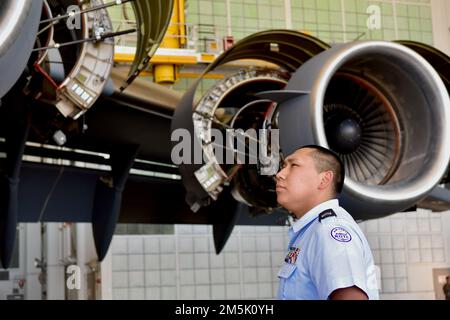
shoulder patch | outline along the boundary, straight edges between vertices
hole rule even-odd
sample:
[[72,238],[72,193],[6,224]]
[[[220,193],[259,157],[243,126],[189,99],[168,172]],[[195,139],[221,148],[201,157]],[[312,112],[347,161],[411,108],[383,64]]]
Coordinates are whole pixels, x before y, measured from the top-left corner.
[[331,209],[328,209],[319,214],[319,222],[320,222],[324,219],[334,216],[336,216],[335,212]]
[[345,229],[341,227],[336,227],[331,230],[331,237],[336,240],[340,242],[350,242],[352,239],[351,234]]
[[300,248],[296,247],[290,247],[289,251],[286,257],[285,258],[285,262],[291,264],[295,264],[297,260],[299,254],[301,250]]

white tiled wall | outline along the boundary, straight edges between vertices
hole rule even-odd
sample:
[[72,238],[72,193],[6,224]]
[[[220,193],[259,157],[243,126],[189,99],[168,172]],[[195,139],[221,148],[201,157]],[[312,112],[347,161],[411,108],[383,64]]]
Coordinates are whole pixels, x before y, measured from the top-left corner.
[[[276,275],[283,259],[288,239],[287,234],[287,227],[264,227],[244,226],[236,227],[222,253],[217,256],[214,251],[211,226],[176,225],[174,235],[114,236],[112,245],[113,299],[274,299],[279,284]],[[440,214],[425,211],[402,213],[385,218],[359,223],[365,233],[371,246],[376,264],[381,268],[381,299],[434,299],[432,268],[450,267],[449,251],[450,213]]]
[[284,249],[288,240],[285,227],[236,227],[220,256],[215,254],[212,236],[212,228],[207,226],[176,225],[175,235],[115,236],[112,243],[113,299],[272,299],[275,295],[278,284],[276,274],[284,256]]
[[363,222],[359,225],[365,233],[371,246],[375,262],[381,269],[381,298],[388,299],[435,299],[432,274],[433,268],[444,268],[450,266],[449,252],[450,248],[449,237],[450,213],[434,213],[420,209],[416,212],[401,213],[380,219]]

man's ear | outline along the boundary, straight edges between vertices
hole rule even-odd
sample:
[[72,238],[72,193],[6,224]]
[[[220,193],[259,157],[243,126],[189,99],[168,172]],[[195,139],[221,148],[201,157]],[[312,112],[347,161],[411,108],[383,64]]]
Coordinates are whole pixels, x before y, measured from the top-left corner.
[[328,188],[332,183],[334,178],[334,175],[332,171],[330,170],[328,170],[321,173],[321,178],[320,182],[319,187],[320,190],[324,190]]

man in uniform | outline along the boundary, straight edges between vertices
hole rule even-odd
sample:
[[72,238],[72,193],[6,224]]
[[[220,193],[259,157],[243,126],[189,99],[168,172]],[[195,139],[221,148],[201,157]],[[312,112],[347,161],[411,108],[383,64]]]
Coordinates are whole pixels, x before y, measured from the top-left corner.
[[340,206],[336,197],[342,191],[345,174],[343,165],[339,158],[331,150],[318,146],[306,146],[299,149],[287,157],[283,163],[283,167],[276,176],[277,182],[276,190],[278,203],[293,214],[297,220],[289,230],[290,240],[286,257],[283,265],[278,274],[280,281],[278,295],[278,299],[378,299],[376,272],[371,251],[364,235],[350,214]]

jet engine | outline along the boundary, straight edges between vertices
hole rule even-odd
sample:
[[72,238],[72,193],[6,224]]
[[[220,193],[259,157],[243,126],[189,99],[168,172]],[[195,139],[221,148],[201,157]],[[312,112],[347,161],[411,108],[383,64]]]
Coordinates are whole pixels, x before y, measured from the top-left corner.
[[[356,219],[371,219],[408,209],[424,198],[440,183],[448,168],[450,157],[450,103],[443,72],[449,67],[436,71],[432,64],[436,59],[425,57],[404,45],[392,42],[378,41],[357,42],[330,47],[311,37],[286,40],[294,35],[275,30],[254,35],[237,43],[233,49],[223,55],[208,71],[225,62],[250,57],[276,64],[273,69],[243,71],[221,81],[212,88],[194,105],[192,101],[195,86],[187,93],[175,112],[172,129],[186,128],[195,136],[191,152],[203,148],[203,162],[181,163],[180,169],[187,192],[187,200],[193,210],[217,200],[223,192],[230,192],[235,200],[252,207],[254,213],[270,212],[277,207],[274,189],[274,172],[269,176],[261,174],[264,164],[244,162],[231,165],[223,162],[223,154],[218,149],[230,151],[236,156],[240,152],[251,158],[250,141],[256,137],[245,136],[242,143],[246,148],[239,150],[236,144],[226,140],[217,142],[212,132],[219,130],[256,128],[267,130],[264,135],[255,138],[260,147],[268,143],[274,157],[278,148],[282,156],[288,155],[303,145],[316,144],[329,148],[338,154],[345,166],[346,176],[341,202]],[[292,57],[300,57],[295,52],[310,52],[309,56],[291,64],[282,64]],[[279,147],[268,138],[274,130],[279,129]],[[273,158],[269,165],[278,167],[280,160]],[[285,45],[293,42],[296,49]]]
[[[168,26],[173,6],[173,1],[124,0],[112,2],[101,0],[48,0],[38,1],[23,0],[19,1],[3,1],[0,5],[0,66],[3,76],[0,86],[0,97],[2,99],[23,74],[22,81],[11,95],[26,94],[33,104],[30,138],[38,142],[63,144],[73,136],[84,133],[84,121],[77,121],[93,106],[100,96],[111,94],[114,89],[110,78],[114,55],[114,38],[129,33],[136,33],[138,51],[126,77],[120,87],[122,92],[148,65],[150,58],[156,50]],[[109,7],[128,4],[132,7],[138,28],[115,31],[107,11]],[[160,12],[157,18],[150,19],[151,12]],[[58,134],[65,139],[57,139]]]
[[426,196],[441,180],[447,169],[450,158],[450,127],[450,103],[447,90],[439,75],[425,59],[407,47],[389,42],[359,42],[334,47],[310,60],[295,72],[285,90],[300,93],[279,104],[280,145],[283,153],[288,154],[302,145],[315,143],[331,149],[339,155],[345,164],[346,176],[342,201],[347,209],[357,218],[374,218],[407,209]]

